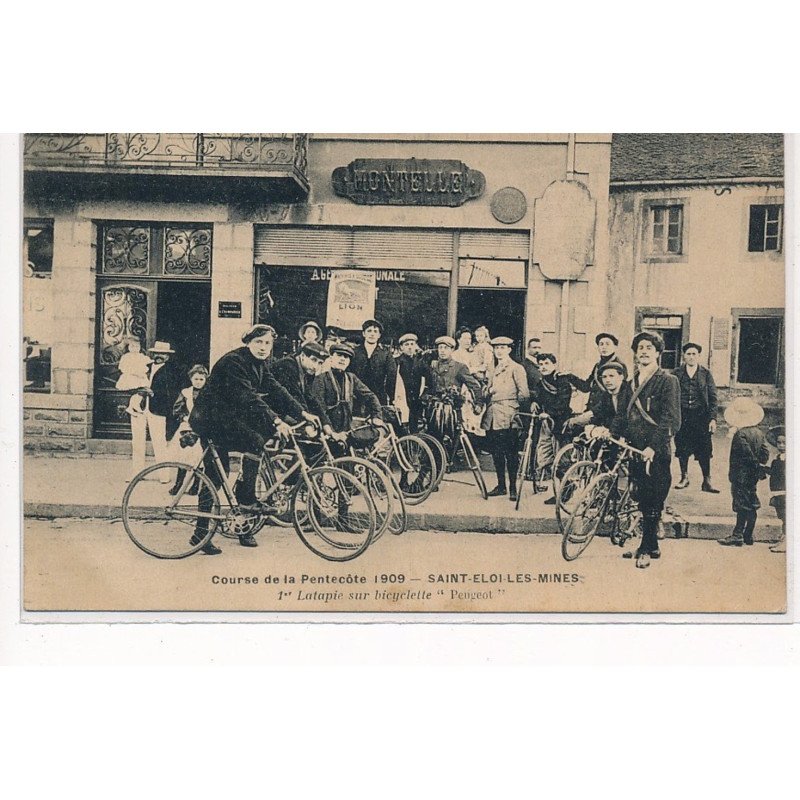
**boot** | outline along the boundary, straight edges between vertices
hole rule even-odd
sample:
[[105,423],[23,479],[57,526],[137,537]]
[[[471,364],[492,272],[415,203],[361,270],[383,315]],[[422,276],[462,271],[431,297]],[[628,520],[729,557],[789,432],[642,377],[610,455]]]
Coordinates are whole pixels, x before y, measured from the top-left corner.
[[256,540],[252,534],[247,534],[245,535],[239,535],[239,541],[240,545],[244,547],[257,547],[258,545]]
[[[701,489],[703,492],[717,494],[721,491],[715,488],[714,488],[710,482],[710,478],[706,476],[703,480]],[[679,486],[675,488],[680,488]]]
[[505,486],[499,484],[494,489],[488,492],[488,496],[491,497],[505,496],[507,494],[507,490]]
[[725,546],[741,547],[744,543],[741,533],[734,531],[729,537],[719,540],[719,544]]
[[681,478],[679,482],[675,487],[677,489],[682,489],[687,488],[690,484],[689,479],[687,473],[682,473]]

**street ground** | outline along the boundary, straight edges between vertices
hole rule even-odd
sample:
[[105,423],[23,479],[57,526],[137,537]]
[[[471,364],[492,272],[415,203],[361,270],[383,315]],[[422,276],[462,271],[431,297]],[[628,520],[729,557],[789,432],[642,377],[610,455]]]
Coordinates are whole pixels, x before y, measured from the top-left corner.
[[506,612],[781,612],[786,606],[786,557],[757,542],[753,547],[726,548],[711,540],[663,540],[662,558],[641,571],[605,538],[596,538],[579,560],[564,562],[558,536],[543,534],[454,533],[433,530],[408,532],[398,537],[385,535],[356,560],[344,563],[326,562],[307,550],[291,529],[264,529],[257,549],[239,547],[237,540],[214,538],[224,552],[214,557],[197,554],[181,561],[162,561],[139,551],[128,538],[120,521],[74,519],[24,520],[24,606],[27,611],[68,610],[93,611],[235,611]]

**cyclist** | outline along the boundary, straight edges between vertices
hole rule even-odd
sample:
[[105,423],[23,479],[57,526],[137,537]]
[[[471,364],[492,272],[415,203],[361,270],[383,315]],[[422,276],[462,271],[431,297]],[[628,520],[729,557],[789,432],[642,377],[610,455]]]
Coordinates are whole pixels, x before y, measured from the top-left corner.
[[644,458],[632,460],[630,472],[636,491],[636,496],[642,516],[642,540],[635,554],[636,568],[648,568],[651,560],[660,557],[658,534],[662,511],[671,486],[672,437],[681,426],[680,385],[676,376],[659,367],[659,358],[664,348],[664,339],[655,331],[642,331],[634,337],[631,346],[636,364],[636,370],[630,382],[631,394],[626,404],[619,404],[619,410],[611,425],[611,434],[624,437],[634,447],[644,451]]
[[624,406],[630,398],[631,391],[630,384],[624,380],[628,372],[625,365],[617,361],[610,361],[602,366],[598,371],[598,375],[603,387],[602,393],[595,393],[591,398],[587,410],[580,414],[572,417],[567,421],[567,427],[579,427],[590,424],[606,427],[610,426],[618,412],[620,406]]
[[305,410],[313,415],[322,418],[317,400],[311,391],[314,379],[329,356],[328,351],[321,345],[316,342],[310,341],[301,345],[298,355],[288,355],[272,364],[271,371],[272,375]]
[[595,405],[604,392],[601,374],[602,369],[609,364],[618,364],[623,369],[623,380],[628,378],[627,368],[616,353],[619,342],[618,338],[612,333],[602,332],[596,336],[595,341],[600,359],[593,367],[591,373],[584,381],[573,374],[568,375],[572,385],[581,392],[588,392],[589,396],[587,404],[587,409]]
[[[271,326],[255,324],[242,337],[243,346],[224,354],[212,368],[207,384],[197,397],[190,416],[190,426],[200,437],[204,449],[209,439],[213,439],[225,471],[229,472],[229,454],[231,450],[247,453],[260,454],[266,440],[277,432],[282,437],[288,437],[290,430],[277,411],[298,418],[314,419],[271,374],[264,363],[270,354],[273,338]],[[242,459],[241,477],[236,490],[237,500],[243,513],[255,513],[262,509],[256,499],[255,488],[259,463],[251,459]],[[199,519],[191,543],[197,544],[208,529],[208,519]],[[199,511],[210,511],[212,498],[204,487],[200,492],[198,506]],[[208,453],[204,463],[206,473],[217,486],[219,479],[212,458]],[[238,540],[242,546],[255,547],[257,543],[252,535],[241,535]],[[201,551],[212,556],[222,551],[210,541]]]

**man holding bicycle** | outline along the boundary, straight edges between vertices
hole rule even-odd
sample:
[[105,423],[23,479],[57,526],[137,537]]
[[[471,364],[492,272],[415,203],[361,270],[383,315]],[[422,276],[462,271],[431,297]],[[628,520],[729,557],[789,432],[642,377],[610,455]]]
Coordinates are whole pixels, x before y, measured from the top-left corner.
[[632,343],[636,370],[630,382],[630,396],[626,403],[618,403],[618,411],[611,425],[611,433],[625,438],[630,445],[643,451],[643,458],[631,461],[630,474],[635,486],[639,509],[642,514],[642,539],[635,555],[637,569],[649,567],[651,559],[659,558],[658,530],[664,505],[671,486],[672,437],[681,426],[680,387],[677,377],[659,366],[660,355],[664,348],[664,339],[655,331],[642,331],[635,336]]
[[[200,436],[204,449],[209,439],[213,440],[225,471],[229,471],[229,451],[260,455],[267,439],[276,434],[287,439],[291,431],[278,412],[299,419],[315,420],[269,372],[265,363],[271,352],[274,331],[270,326],[257,324],[252,326],[242,337],[243,346],[224,354],[213,367],[207,383],[196,399],[190,418],[191,428]],[[235,491],[242,513],[254,513],[262,510],[256,499],[255,488],[259,461],[245,458],[242,462],[241,478]],[[219,480],[212,453],[207,453],[204,463],[206,473],[218,487]],[[208,529],[208,520],[200,518],[197,523],[191,544],[199,544]],[[197,508],[204,513],[210,510],[212,501],[208,490],[201,488]],[[241,546],[254,547],[258,544],[251,534],[238,536]],[[210,541],[201,549],[205,554],[214,555],[222,552]]]

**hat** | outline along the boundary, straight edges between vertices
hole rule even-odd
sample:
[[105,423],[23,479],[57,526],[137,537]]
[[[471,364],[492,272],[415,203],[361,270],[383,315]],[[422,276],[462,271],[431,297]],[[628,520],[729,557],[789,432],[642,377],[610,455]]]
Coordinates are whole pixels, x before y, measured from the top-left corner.
[[316,342],[305,342],[300,349],[301,353],[314,356],[321,359],[327,359],[329,353],[323,346]]
[[544,352],[541,352],[536,355],[537,362],[542,362],[540,361],[548,360],[555,364],[558,364],[556,354]]
[[639,342],[645,340],[651,342],[655,348],[660,354],[664,349],[664,341],[661,335],[655,331],[642,331],[634,336],[631,346],[631,351],[636,351]]
[[328,326],[325,330],[325,339],[344,339],[345,335],[343,331],[339,328],[334,326]]
[[697,353],[702,353],[702,346],[696,343],[692,342],[688,342],[682,346],[682,353],[686,353],[688,349],[694,348],[699,352]]
[[251,326],[249,330],[242,335],[241,340],[244,344],[247,344],[254,339],[267,334],[271,333],[274,338],[278,335],[272,326],[265,324],[258,323]]
[[784,425],[779,425],[777,426],[770,427],[766,435],[767,441],[774,446],[777,446],[777,440],[779,436],[786,436],[786,431]]
[[749,397],[738,397],[725,409],[724,418],[730,427],[739,429],[758,425],[764,419],[764,412],[761,406]]
[[608,370],[618,371],[617,372],[624,377],[626,373],[626,367],[622,363],[614,361],[610,361],[599,368],[598,373],[599,376],[603,376],[601,375]]
[[340,354],[352,358],[354,354],[354,349],[352,345],[346,342],[338,342],[331,345],[330,350],[331,354]]
[[153,346],[148,348],[148,352],[154,353],[169,354],[174,354],[175,351],[172,349],[169,343],[161,341],[156,341]]
[[310,327],[316,330],[318,339],[322,339],[323,333],[321,328],[316,322],[312,321],[308,321],[299,327],[298,331],[298,335],[301,340],[304,338],[303,335],[306,329]]
[[406,333],[399,338],[399,345],[402,345],[407,342],[411,341],[418,342],[418,338],[416,334],[410,333]]
[[508,337],[502,336],[491,338],[490,343],[493,347],[496,346],[513,346],[514,340]]
[[368,328],[373,326],[378,328],[381,334],[383,334],[383,325],[378,321],[374,319],[368,319],[363,322],[361,328],[362,332]]
[[452,337],[444,335],[436,338],[435,343],[436,346],[443,344],[448,346],[453,349],[457,346],[455,341]]
[[201,374],[205,376],[209,376],[209,371],[204,365],[200,364],[194,364],[191,368],[187,373],[188,377],[190,378],[196,374]]
[[599,344],[600,340],[605,338],[611,340],[615,346],[619,346],[619,341],[617,337],[610,333],[606,332],[602,332],[597,334],[595,338],[595,343]]

